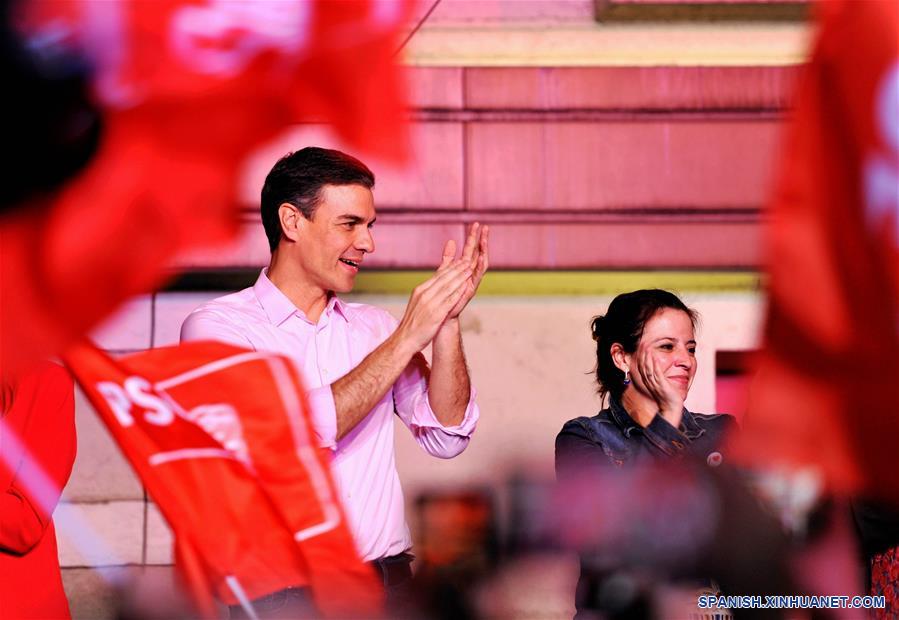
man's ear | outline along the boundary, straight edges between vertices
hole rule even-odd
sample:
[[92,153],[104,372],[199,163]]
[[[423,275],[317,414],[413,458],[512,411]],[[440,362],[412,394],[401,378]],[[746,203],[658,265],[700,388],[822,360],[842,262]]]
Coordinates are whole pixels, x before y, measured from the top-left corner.
[[623,372],[628,372],[631,368],[631,355],[626,352],[620,343],[613,343],[610,348],[610,352],[612,360],[616,367]]
[[284,202],[278,207],[278,215],[282,233],[286,238],[294,242],[299,241],[299,230],[302,225],[301,220],[305,219],[297,207],[289,203]]

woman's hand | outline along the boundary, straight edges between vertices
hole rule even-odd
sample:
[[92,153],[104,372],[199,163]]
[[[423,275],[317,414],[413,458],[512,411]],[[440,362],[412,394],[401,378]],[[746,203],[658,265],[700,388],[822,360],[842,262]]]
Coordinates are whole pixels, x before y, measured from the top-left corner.
[[684,400],[679,389],[665,376],[666,369],[664,365],[655,355],[650,347],[640,347],[636,353],[635,379],[640,381],[646,392],[657,404],[661,416],[677,429],[681,422],[683,412]]

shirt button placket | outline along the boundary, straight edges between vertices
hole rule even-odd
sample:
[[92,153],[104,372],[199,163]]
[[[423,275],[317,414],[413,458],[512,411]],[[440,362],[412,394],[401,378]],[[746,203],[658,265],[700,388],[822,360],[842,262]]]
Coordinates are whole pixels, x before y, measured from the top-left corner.
[[319,365],[319,374],[322,385],[327,385],[329,382],[329,372],[327,367],[323,365],[328,362],[327,358],[322,356],[321,351],[319,334],[321,333],[323,325],[320,325],[315,332],[314,338],[316,351],[316,355]]

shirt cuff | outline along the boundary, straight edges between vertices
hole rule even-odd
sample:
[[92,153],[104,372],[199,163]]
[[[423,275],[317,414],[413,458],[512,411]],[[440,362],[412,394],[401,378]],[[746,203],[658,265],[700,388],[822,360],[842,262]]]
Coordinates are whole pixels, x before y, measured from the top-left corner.
[[683,452],[689,442],[688,438],[676,428],[669,423],[661,414],[657,413],[651,421],[649,425],[645,427],[644,432],[647,438],[658,448],[668,456],[676,456]]
[[330,384],[321,387],[307,390],[307,398],[311,409],[310,414],[310,421],[320,447],[335,449],[337,441],[336,437],[337,433],[336,406]]
[[439,421],[431,407],[428,396],[422,401],[424,405],[416,408],[411,423],[417,427],[438,429],[446,433],[463,437],[470,437],[475,430],[479,417],[479,409],[476,403],[476,389],[471,385],[470,396],[462,421],[457,425],[445,426]]

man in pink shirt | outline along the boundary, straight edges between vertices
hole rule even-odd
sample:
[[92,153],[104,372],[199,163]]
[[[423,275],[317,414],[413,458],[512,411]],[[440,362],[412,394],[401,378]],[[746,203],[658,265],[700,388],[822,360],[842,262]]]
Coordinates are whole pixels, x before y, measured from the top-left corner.
[[[459,258],[453,241],[446,242],[441,263],[432,277],[414,289],[401,320],[374,306],[344,302],[336,294],[350,292],[366,255],[375,249],[372,231],[376,216],[372,193],[375,177],[363,163],[338,151],[308,147],[279,159],[266,178],[261,197],[262,220],[272,252],[271,262],[251,287],[204,304],[191,313],[182,326],[181,340],[216,340],[290,356],[302,372],[308,392],[313,426],[321,445],[334,449],[333,472],[360,555],[382,572],[388,592],[410,579],[411,539],[404,517],[404,500],[395,464],[394,412],[424,450],[439,458],[452,458],[465,450],[479,416],[462,346],[459,315],[473,297],[487,268],[488,228],[474,223]],[[420,351],[432,344],[431,367]]]

